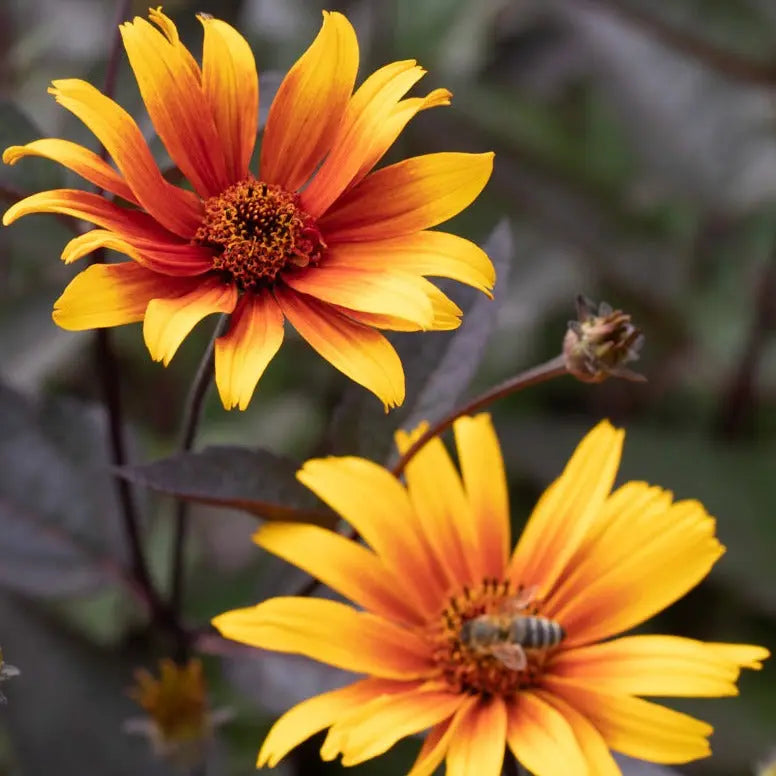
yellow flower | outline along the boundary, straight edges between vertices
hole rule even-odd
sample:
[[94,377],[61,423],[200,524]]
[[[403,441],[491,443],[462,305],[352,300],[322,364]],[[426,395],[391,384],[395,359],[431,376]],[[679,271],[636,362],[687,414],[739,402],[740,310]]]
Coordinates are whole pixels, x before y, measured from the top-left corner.
[[[611,492],[625,434],[603,421],[584,438],[561,475],[540,498],[512,554],[507,493],[500,448],[488,415],[459,419],[454,427],[462,478],[438,438],[423,448],[406,469],[406,487],[379,465],[356,457],[308,460],[298,477],[361,533],[367,547],[314,525],[271,523],[260,528],[254,539],[259,545],[303,569],[354,602],[358,609],[337,601],[286,597],[222,614],[212,621],[224,636],[256,647],[299,654],[367,676],[351,685],[304,701],[279,718],[260,750],[258,764],[272,766],[309,735],[329,727],[321,757],[353,765],[385,752],[399,739],[430,729],[410,775],[431,774],[445,757],[450,775],[499,776],[506,745],[534,776],[614,776],[620,772],[609,750],[661,763],[680,763],[709,755],[710,725],[636,696],[734,696],[740,668],[759,668],[768,651],[757,646],[710,643],[660,634],[609,638],[637,625],[684,595],[707,574],[724,549],[715,537],[715,522],[697,501],[673,501],[669,491],[632,481]],[[406,449],[415,436],[398,434],[399,450]]]
[[198,16],[205,33],[201,68],[180,41],[174,23],[158,9],[149,11],[151,23],[139,17],[121,26],[121,35],[147,111],[167,152],[194,190],[175,186],[163,177],[136,122],[117,104],[82,79],[55,80],[49,92],[92,130],[111,156],[116,169],[82,146],[60,139],[45,139],[6,149],[2,160],[11,165],[24,156],[43,156],[63,164],[120,201],[109,201],[93,193],[69,189],[41,192],[14,204],[2,218],[6,225],[31,212],[65,213],[100,227],[73,239],[64,249],[62,259],[70,263],[102,246],[126,254],[132,261],[92,266],[76,276],[55,304],[54,319],[63,329],[80,330],[143,321],[144,340],[153,358],[167,364],[196,323],[211,313],[231,313],[231,328],[216,342],[216,382],[225,407],[247,407],[260,376],[281,345],[285,319],[332,365],[376,394],[388,408],[404,401],[404,377],[400,359],[379,329],[411,331],[457,328],[462,311],[425,276],[449,277],[488,292],[495,280],[493,265],[479,247],[455,235],[430,229],[465,209],[481,192],[491,174],[493,154],[439,153],[415,157],[371,172],[415,113],[450,102],[450,92],[438,88],[424,97],[403,97],[425,72],[413,59],[391,63],[376,71],[353,93],[360,53],[353,28],[341,13],[326,13],[318,36],[285,77],[269,110],[256,176],[250,169],[258,122],[258,81],[253,55],[245,39],[229,25],[204,13]]

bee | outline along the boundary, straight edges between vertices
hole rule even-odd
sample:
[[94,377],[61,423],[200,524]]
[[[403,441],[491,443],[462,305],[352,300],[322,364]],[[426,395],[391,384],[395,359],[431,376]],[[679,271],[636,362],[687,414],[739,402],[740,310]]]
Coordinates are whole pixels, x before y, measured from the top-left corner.
[[459,639],[461,643],[476,654],[494,657],[510,670],[524,670],[527,665],[525,649],[543,650],[556,646],[565,638],[565,631],[560,624],[546,617],[523,614],[536,597],[536,587],[523,589],[518,595],[504,601],[495,614],[483,614],[465,621],[459,630]]

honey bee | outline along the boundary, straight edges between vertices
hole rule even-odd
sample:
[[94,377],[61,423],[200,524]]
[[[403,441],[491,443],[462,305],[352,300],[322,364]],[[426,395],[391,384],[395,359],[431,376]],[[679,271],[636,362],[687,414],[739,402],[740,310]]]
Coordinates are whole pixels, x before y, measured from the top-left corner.
[[524,670],[527,665],[525,649],[543,650],[558,645],[565,637],[565,631],[560,624],[546,617],[523,614],[536,597],[537,588],[531,587],[523,590],[515,596],[504,601],[495,614],[483,614],[465,621],[460,628],[459,637],[460,642],[476,654],[494,657],[511,670]]

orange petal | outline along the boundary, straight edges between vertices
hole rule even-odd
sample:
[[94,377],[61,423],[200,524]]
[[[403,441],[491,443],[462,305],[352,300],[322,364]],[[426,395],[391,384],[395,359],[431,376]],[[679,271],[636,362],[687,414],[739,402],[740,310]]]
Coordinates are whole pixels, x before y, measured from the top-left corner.
[[345,596],[358,605],[390,620],[418,625],[424,622],[423,614],[412,605],[412,600],[402,595],[401,586],[396,584],[394,576],[383,564],[378,556],[363,546],[332,531],[311,524],[271,522],[261,527],[253,537],[256,544],[310,574],[335,591]]
[[571,725],[562,713],[531,691],[523,691],[509,707],[507,737],[509,746],[514,756],[535,776],[566,776],[589,773],[586,760]]
[[202,204],[195,194],[172,185],[164,179],[139,128],[131,116],[112,100],[101,93],[89,83],[76,79],[54,80],[49,91],[62,106],[76,115],[95,135],[105,147],[138,201],[159,223],[177,235],[188,238],[193,236],[201,222]]
[[441,572],[437,572],[431,551],[423,538],[418,521],[405,489],[397,479],[383,467],[368,460],[354,457],[330,458],[308,460],[297,474],[298,479],[345,519],[375,551],[392,574],[401,595],[415,607],[422,609],[428,617],[436,615],[442,607],[444,589]]
[[257,293],[245,293],[240,300],[232,317],[230,329],[224,336],[217,338],[215,346],[215,364],[216,382],[223,405],[227,410],[237,406],[242,410],[247,408],[259,380],[267,366],[279,349],[284,335],[284,319],[279,307],[270,293],[264,289]]
[[399,100],[425,73],[412,59],[387,65],[370,76],[355,93],[349,102],[330,152],[301,197],[301,206],[316,218],[321,216],[353,180],[366,161],[374,158],[376,147],[387,149],[393,141],[395,134],[385,146],[384,132],[389,119]]
[[257,768],[273,767],[294,748],[303,741],[332,724],[337,719],[351,710],[358,708],[371,699],[387,693],[401,691],[406,688],[406,683],[374,678],[368,678],[354,683],[345,687],[315,696],[295,706],[278,719],[269,732],[258,755]]
[[638,698],[600,691],[596,688],[577,682],[546,675],[543,683],[550,692],[562,698],[589,720],[600,732],[610,748],[633,757],[664,764],[680,764],[707,756],[711,753],[707,737],[714,731],[710,725],[687,715]]
[[347,605],[329,600],[286,597],[276,597],[252,607],[230,611],[215,617],[212,622],[223,636],[255,647],[301,655],[347,670],[383,678],[408,680],[429,677],[436,672],[426,640],[415,632],[367,612],[360,612]]
[[509,505],[505,471],[499,443],[489,415],[481,414],[475,417],[461,417],[454,424],[455,440],[466,493],[473,510],[474,526],[477,536],[480,575],[500,579],[504,576],[510,545],[510,528]]
[[[203,86],[192,69],[190,57],[182,46],[170,41],[167,35],[142,18],[136,17],[133,21],[120,25],[120,33],[143,100],[155,129],[174,162],[203,198],[217,194],[235,181],[228,176],[223,146],[232,140],[232,136],[220,137]],[[167,20],[168,27],[173,23]]]
[[238,293],[234,283],[224,283],[220,277],[208,277],[200,280],[196,288],[186,294],[173,299],[154,299],[149,303],[144,320],[143,333],[146,345],[153,359],[167,366],[182,342],[196,324],[208,315],[216,313],[231,313],[236,305]]
[[315,299],[278,285],[275,289],[275,296],[285,316],[304,339],[324,358],[348,377],[371,391],[382,400],[387,410],[402,403],[404,399],[404,375],[401,362],[392,345],[377,331],[352,321],[328,305]]
[[325,268],[368,269],[375,271],[397,271],[426,276],[447,277],[477,288],[489,294],[495,283],[495,270],[486,253],[476,244],[452,234],[435,231],[423,231],[388,239],[360,242],[329,243],[323,264]]
[[296,190],[308,180],[331,147],[353,89],[358,67],[358,44],[352,25],[341,13],[324,11],[322,28],[311,45],[284,78],[269,110],[261,151],[260,176],[265,182],[279,184],[287,190]]
[[516,585],[539,585],[542,593],[546,595],[586,535],[610,491],[619,465],[624,432],[613,427],[607,421],[603,421],[587,434],[575,451],[560,477],[546,490],[535,507],[514,552],[510,565],[509,576]]
[[142,320],[149,302],[152,298],[165,296],[172,297],[187,293],[198,281],[188,278],[174,278],[153,272],[133,262],[125,262],[118,264],[96,264],[79,273],[69,284],[54,305],[53,319],[60,327],[70,330],[81,330],[115,326]]
[[480,699],[476,696],[463,696],[458,710],[453,717],[435,726],[426,737],[416,760],[407,776],[431,776],[445,758],[451,741],[458,733],[461,723],[467,719],[471,709]]
[[476,198],[489,179],[493,164],[493,154],[439,153],[411,158],[372,173],[338,200],[319,222],[327,242],[338,242],[387,239],[423,230],[441,223],[460,212]]
[[476,705],[471,707],[466,717],[460,724],[455,735],[451,739],[446,758],[446,776],[500,776],[502,767],[507,737],[507,711],[504,700],[500,697],[494,696],[489,698],[482,698]]
[[197,15],[204,28],[202,79],[202,88],[209,104],[222,145],[229,179],[235,181],[243,179],[247,174],[256,139],[258,124],[259,87],[255,61],[249,44],[233,27],[220,20],[201,14]]
[[313,297],[321,301],[358,311],[395,316],[415,323],[422,328],[430,328],[434,318],[433,309],[425,287],[423,278],[400,272],[387,273],[368,269],[344,269],[317,267],[305,271],[284,273],[283,279],[286,284],[295,290]]
[[139,204],[132,191],[122,177],[106,162],[93,152],[78,144],[62,139],[47,138],[34,141],[22,146],[11,146],[4,151],[2,157],[4,164],[13,165],[24,156],[36,156],[46,158],[59,163],[71,170],[99,188],[116,195],[134,204]]

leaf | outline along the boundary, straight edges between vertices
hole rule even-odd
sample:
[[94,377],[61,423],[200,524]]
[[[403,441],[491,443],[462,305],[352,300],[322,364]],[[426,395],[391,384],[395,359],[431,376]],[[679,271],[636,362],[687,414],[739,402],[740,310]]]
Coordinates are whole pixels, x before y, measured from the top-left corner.
[[500,296],[506,293],[508,286],[509,263],[514,252],[511,228],[506,220],[502,220],[494,229],[483,246],[496,267],[497,282],[493,301],[477,290],[458,285],[442,288],[453,297],[464,313],[460,328],[451,332],[422,332],[398,335],[393,339],[404,366],[407,396],[403,405],[386,415],[372,397],[359,386],[349,386],[334,414],[328,432],[335,454],[357,454],[379,461],[386,461],[393,450],[393,433],[398,427],[411,428],[421,421],[438,418],[453,408],[469,384],[483,357],[486,345],[495,325]]
[[122,467],[117,470],[120,476],[136,484],[186,500],[244,510],[268,520],[302,521],[332,527],[337,523],[337,517],[319,502],[314,495],[298,482],[295,476],[299,466],[292,460],[261,449],[251,449],[233,446],[213,446],[197,452],[179,454],[147,464]]

